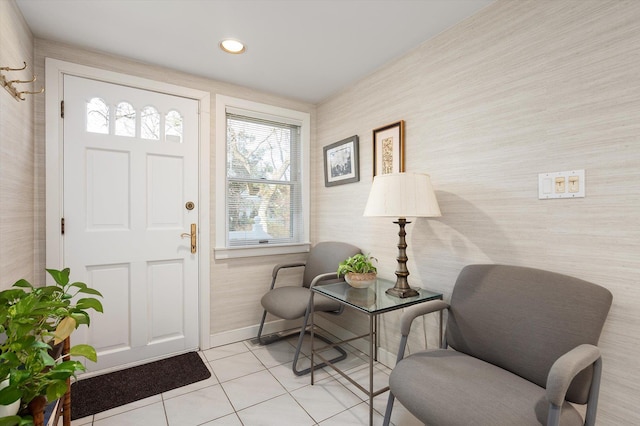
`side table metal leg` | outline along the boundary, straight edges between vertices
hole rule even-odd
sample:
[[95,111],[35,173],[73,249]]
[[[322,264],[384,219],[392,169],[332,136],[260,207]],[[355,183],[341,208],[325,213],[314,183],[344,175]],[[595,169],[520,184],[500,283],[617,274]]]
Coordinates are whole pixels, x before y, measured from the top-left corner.
[[443,338],[443,314],[442,309],[439,313],[439,343],[438,347],[441,348],[442,348]]
[[310,296],[310,300],[309,304],[308,309],[310,309],[310,335],[311,341],[310,352],[311,350],[310,359],[311,364],[310,367],[310,381],[311,385],[314,385],[314,337],[314,292],[312,291]]
[[369,334],[369,340],[370,344],[369,353],[369,425],[373,426],[373,398],[374,400],[373,392],[374,392],[373,388],[374,380],[373,371],[374,359],[377,355],[377,347],[375,347],[375,341],[374,339],[378,337],[374,335],[374,325],[376,320],[375,316],[370,315]]
[[377,315],[376,317],[375,315],[373,327],[374,325],[375,345],[374,343],[375,355],[374,360],[378,362],[379,342],[379,319]]

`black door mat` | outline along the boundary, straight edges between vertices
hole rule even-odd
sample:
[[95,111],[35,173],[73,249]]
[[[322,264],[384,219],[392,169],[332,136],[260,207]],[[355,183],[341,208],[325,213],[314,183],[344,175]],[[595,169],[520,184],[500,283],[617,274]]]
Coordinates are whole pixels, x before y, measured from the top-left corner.
[[209,378],[212,375],[196,351],[138,366],[78,381],[71,386],[71,420],[85,417],[190,384]]

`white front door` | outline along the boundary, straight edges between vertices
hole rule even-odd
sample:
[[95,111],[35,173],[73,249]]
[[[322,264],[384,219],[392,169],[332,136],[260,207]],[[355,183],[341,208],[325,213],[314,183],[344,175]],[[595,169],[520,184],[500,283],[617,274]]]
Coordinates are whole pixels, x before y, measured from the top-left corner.
[[71,279],[84,282],[103,293],[104,314],[93,314],[90,328],[82,327],[72,337],[74,344],[87,342],[98,350],[98,364],[87,362],[88,371],[103,370],[192,350],[198,347],[198,256],[193,251],[190,234],[193,228],[198,232],[198,101],[74,76],[64,75],[63,163],[63,210],[64,222],[63,251],[64,265],[71,268]]

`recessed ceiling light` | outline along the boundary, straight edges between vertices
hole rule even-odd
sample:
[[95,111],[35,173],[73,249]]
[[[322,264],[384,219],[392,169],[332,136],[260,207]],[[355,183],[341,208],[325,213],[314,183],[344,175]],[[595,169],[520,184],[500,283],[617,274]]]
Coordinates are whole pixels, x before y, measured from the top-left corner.
[[238,54],[245,52],[245,47],[243,43],[239,41],[232,39],[224,39],[219,44],[220,48],[227,53]]

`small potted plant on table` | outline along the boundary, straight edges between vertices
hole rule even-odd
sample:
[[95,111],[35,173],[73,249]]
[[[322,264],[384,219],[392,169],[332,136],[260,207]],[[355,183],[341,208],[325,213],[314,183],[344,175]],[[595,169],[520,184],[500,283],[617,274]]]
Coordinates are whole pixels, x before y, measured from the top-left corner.
[[344,275],[346,282],[354,288],[367,288],[377,281],[377,269],[372,262],[378,260],[370,255],[357,254],[339,263],[337,271],[338,276]]

